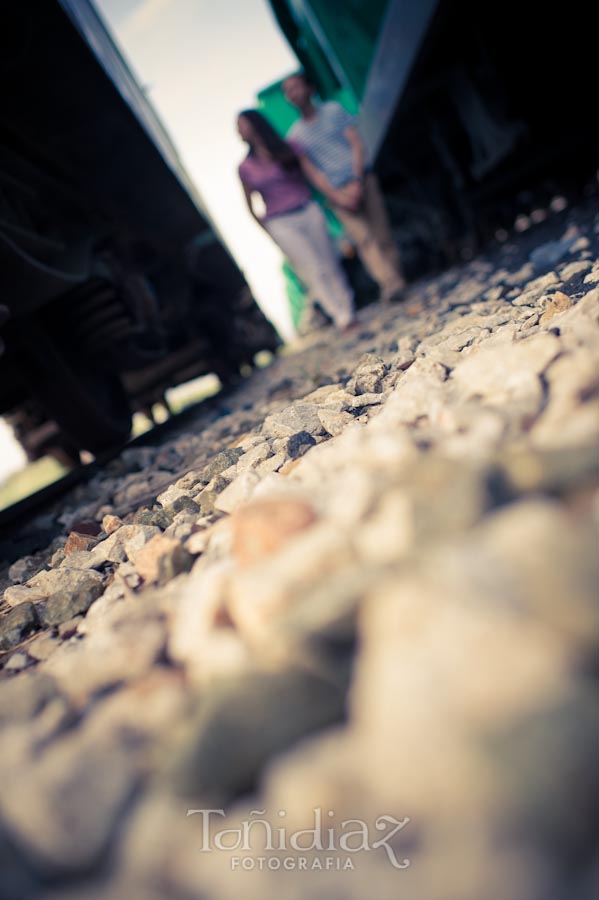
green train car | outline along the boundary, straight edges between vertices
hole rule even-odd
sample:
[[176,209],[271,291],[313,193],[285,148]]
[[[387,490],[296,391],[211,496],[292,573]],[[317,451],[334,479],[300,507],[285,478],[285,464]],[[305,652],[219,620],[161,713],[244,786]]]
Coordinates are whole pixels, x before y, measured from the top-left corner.
[[[443,264],[473,249],[501,230],[509,231],[518,216],[548,202],[559,192],[576,196],[595,181],[599,156],[599,126],[593,103],[597,84],[595,39],[589,20],[589,6],[577,0],[567,8],[510,1],[488,4],[466,0],[331,0],[269,0],[277,22],[299,61],[323,99],[336,99],[352,111],[359,110],[360,124],[371,162],[383,185],[394,230],[409,276]],[[297,113],[283,100],[279,83],[263,91],[258,98],[273,124],[285,134]]]

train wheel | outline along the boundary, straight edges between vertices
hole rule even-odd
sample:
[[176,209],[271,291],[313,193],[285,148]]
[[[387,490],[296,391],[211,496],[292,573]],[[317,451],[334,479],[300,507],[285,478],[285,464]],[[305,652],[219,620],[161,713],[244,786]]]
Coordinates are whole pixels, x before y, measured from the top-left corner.
[[82,449],[97,453],[115,446],[127,440],[130,434],[132,417],[128,398],[118,375],[100,370],[94,364],[77,357],[75,353],[68,355],[36,321],[29,321],[22,333],[25,357],[23,371],[32,395],[43,407],[49,418],[53,419],[73,444]]

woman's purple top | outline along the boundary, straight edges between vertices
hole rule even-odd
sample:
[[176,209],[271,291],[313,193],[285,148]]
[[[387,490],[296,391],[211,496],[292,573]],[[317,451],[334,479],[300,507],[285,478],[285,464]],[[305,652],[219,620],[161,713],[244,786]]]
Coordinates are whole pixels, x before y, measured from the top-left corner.
[[242,181],[251,191],[255,191],[261,194],[266,208],[266,219],[292,211],[306,205],[311,199],[311,192],[299,169],[289,172],[279,162],[249,156],[239,165],[239,175]]

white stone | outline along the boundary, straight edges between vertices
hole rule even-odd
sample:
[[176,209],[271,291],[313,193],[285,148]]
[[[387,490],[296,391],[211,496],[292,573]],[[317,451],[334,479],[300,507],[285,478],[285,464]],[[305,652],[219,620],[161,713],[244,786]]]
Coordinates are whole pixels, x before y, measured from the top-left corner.
[[172,484],[167,489],[157,496],[157,502],[163,507],[171,506],[177,499],[184,497],[189,497],[190,493],[189,489],[185,489]]
[[237,474],[250,469],[255,469],[274,454],[267,440],[260,443],[255,445],[241,456],[237,464]]
[[560,277],[563,282],[567,281],[579,274],[586,271],[592,267],[592,263],[587,260],[581,260],[569,263],[561,268],[560,273]]
[[214,505],[216,509],[224,512],[231,513],[243,503],[250,499],[256,487],[260,481],[260,476],[255,472],[251,470],[247,470],[238,475],[218,496]]

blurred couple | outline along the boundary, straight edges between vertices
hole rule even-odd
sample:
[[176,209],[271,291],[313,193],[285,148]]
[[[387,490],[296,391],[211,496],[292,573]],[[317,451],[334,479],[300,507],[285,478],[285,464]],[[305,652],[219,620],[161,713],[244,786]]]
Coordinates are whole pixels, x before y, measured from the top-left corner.
[[[237,125],[240,136],[248,145],[248,154],[239,167],[239,175],[251,214],[279,246],[308,291],[311,302],[316,301],[339,329],[345,330],[353,324],[355,316],[354,297],[327,226],[322,208],[312,197],[311,186],[320,192],[341,223],[370,275],[378,283],[381,301],[400,300],[405,287],[398,250],[394,244],[377,178],[365,165],[364,147],[354,118],[336,102],[314,103],[314,88],[302,72],[287,78],[283,83],[284,97],[301,112],[284,141],[259,111],[249,109],[239,113]],[[260,217],[253,206],[255,193],[262,197],[265,213]]]

